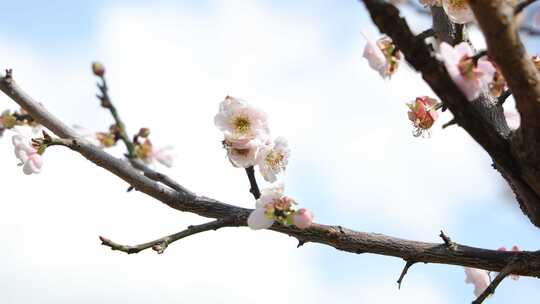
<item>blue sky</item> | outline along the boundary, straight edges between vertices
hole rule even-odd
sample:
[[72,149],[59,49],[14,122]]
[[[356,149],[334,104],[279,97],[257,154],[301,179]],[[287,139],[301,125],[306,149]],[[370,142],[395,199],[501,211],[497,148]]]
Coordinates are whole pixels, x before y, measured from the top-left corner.
[[[95,81],[88,70],[91,60],[102,60],[107,67],[113,97],[131,131],[143,125],[151,127],[157,143],[177,146],[179,157],[176,167],[167,172],[199,193],[244,206],[252,206],[243,172],[230,168],[219,145],[219,133],[211,123],[219,101],[228,94],[245,98],[269,112],[273,133],[288,137],[293,153],[285,180],[287,192],[315,213],[317,221],[417,240],[439,242],[438,233],[441,228],[457,241],[469,245],[495,249],[516,244],[524,249],[536,250],[540,235],[522,214],[486,155],[460,128],[439,129],[451,116],[444,114],[429,139],[413,138],[404,103],[432,91],[404,64],[391,81],[382,81],[360,56],[364,42],[359,29],[378,35],[361,4],[351,1],[193,1],[88,1],[77,3],[70,1],[25,1],[2,4],[0,16],[7,26],[0,28],[0,64],[15,68],[16,77],[32,95],[65,120],[96,130],[106,129],[111,120],[93,98]],[[0,294],[7,295],[7,303],[69,303],[75,300],[116,303],[121,299],[136,303],[144,301],[214,303],[261,301],[258,296],[274,281],[281,281],[293,302],[307,292],[312,302],[365,303],[416,303],[420,297],[431,303],[462,303],[472,300],[472,286],[464,284],[464,271],[458,266],[414,265],[399,292],[395,283],[404,263],[399,259],[369,255],[352,255],[312,243],[296,250],[294,240],[269,232],[252,232],[242,228],[198,236],[170,247],[163,257],[144,252],[136,257],[117,254],[100,247],[95,236],[102,234],[119,241],[138,243],[175,231],[186,225],[201,222],[197,217],[172,211],[139,194],[124,194],[124,184],[65,150],[48,151],[43,175],[24,177],[15,165],[8,137],[0,142],[1,166],[9,173],[12,192],[0,206],[0,239],[6,247],[0,254],[0,264],[6,275],[0,278]],[[540,295],[539,280],[526,279],[504,282],[489,303],[525,302]],[[260,260],[277,259],[287,271],[268,269]],[[410,15],[418,32],[428,26],[426,18]],[[15,195],[28,186],[44,198]],[[3,107],[14,107],[6,97],[0,96]],[[242,265],[239,269],[219,263],[221,257],[233,265]],[[473,33],[478,45],[484,43]]]

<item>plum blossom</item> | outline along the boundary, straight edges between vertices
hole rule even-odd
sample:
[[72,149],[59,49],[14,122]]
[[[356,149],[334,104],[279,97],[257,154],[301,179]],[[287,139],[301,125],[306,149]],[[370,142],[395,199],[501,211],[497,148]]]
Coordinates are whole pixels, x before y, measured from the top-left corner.
[[395,73],[398,67],[401,56],[400,52],[389,37],[383,37],[375,41],[371,39],[364,33],[362,33],[367,41],[363,54],[363,57],[367,59],[370,67],[379,73],[384,78],[388,78]]
[[257,158],[257,163],[259,166],[260,172],[266,181],[271,182],[275,182],[277,179],[276,175],[280,172],[285,170],[288,160],[290,154],[290,150],[286,139],[282,137],[277,137],[274,141],[260,148]]
[[436,6],[440,6],[442,5],[441,0],[420,0],[420,2],[423,6],[427,7]]
[[[518,246],[514,245],[511,250],[513,252],[519,252],[520,250]],[[509,277],[516,281],[519,279],[519,275],[515,275],[513,274]],[[504,246],[501,247],[496,250],[501,251],[507,251],[506,247]]]
[[473,57],[473,50],[467,42],[463,42],[453,47],[444,42],[440,45],[441,56],[449,75],[457,86],[459,87],[469,101],[475,100],[493,79],[496,70],[492,63],[481,57],[476,63]]
[[14,146],[14,151],[15,155],[21,162],[20,164],[23,168],[23,172],[27,175],[36,174],[40,173],[43,165],[43,160],[41,155],[38,151],[32,144],[31,139],[27,137],[20,133],[18,133],[12,136],[12,142]]
[[459,24],[463,24],[474,21],[474,15],[469,5],[468,0],[442,0],[442,5],[446,13],[451,21]]
[[258,109],[242,100],[229,96],[228,96],[220,103],[218,115],[217,113],[214,120],[216,126],[225,133],[225,135],[232,139],[254,139],[257,137],[263,137],[268,135],[269,131],[267,123],[267,115],[263,111]]
[[311,226],[311,225],[313,221],[313,215],[309,210],[302,208],[295,213],[295,214],[293,218],[294,225],[301,229],[305,229]]
[[149,139],[146,139],[142,142],[140,142],[135,145],[135,155],[144,162],[148,164],[158,162],[167,167],[172,167],[176,156],[173,150],[175,149],[171,146],[169,146],[158,148],[154,147],[152,143]]
[[474,294],[476,297],[480,296],[489,285],[490,283],[490,278],[488,273],[486,270],[478,269],[474,268],[464,267],[466,277],[465,282],[468,283],[472,283],[474,286]]
[[436,107],[438,103],[436,99],[433,99],[426,96],[417,97],[413,103],[406,104],[409,108],[408,116],[409,120],[413,123],[414,128],[413,135],[416,137],[426,134],[429,134],[429,130],[432,126],[438,117]]
[[222,143],[224,147],[227,151],[227,155],[231,163],[234,167],[247,168],[255,165],[258,151],[261,145],[259,140],[255,139],[249,139],[245,138],[239,139],[226,135]]
[[272,226],[276,221],[284,225],[296,225],[299,229],[304,229],[310,226],[313,220],[313,215],[308,211],[304,209],[296,211],[293,208],[296,203],[293,199],[284,195],[284,189],[283,184],[280,183],[269,188],[263,189],[260,197],[256,202],[256,208],[249,216],[247,222],[249,227],[255,230],[262,229],[266,229]]

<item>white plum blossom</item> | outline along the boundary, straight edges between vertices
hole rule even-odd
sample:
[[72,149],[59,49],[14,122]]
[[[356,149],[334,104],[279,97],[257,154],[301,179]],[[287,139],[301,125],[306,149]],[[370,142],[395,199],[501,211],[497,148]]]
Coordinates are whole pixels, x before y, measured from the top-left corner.
[[264,137],[268,135],[269,131],[267,123],[267,114],[242,100],[228,96],[219,104],[219,111],[214,120],[216,126],[226,134],[229,138],[240,139],[254,139],[257,137]]
[[490,278],[488,272],[484,270],[474,268],[464,267],[466,277],[465,282],[470,283],[474,285],[474,293],[476,297],[480,296],[485,289],[489,286],[490,282]]
[[40,173],[43,163],[42,156],[38,152],[36,148],[32,146],[31,139],[20,134],[17,134],[12,136],[12,142],[14,146],[14,152],[16,157],[21,161],[20,165],[22,165],[24,174],[28,175],[32,174],[36,174]]
[[275,221],[273,215],[269,213],[271,205],[275,202],[279,201],[283,196],[284,188],[283,184],[279,183],[279,184],[273,186],[262,190],[260,198],[256,202],[256,207],[254,211],[252,211],[247,220],[248,226],[252,229],[257,230],[262,229],[266,229],[272,226]]
[[227,151],[227,155],[231,163],[234,167],[247,168],[255,165],[256,161],[257,154],[261,145],[260,141],[256,139],[251,139],[243,138],[239,139],[226,135],[223,141],[223,146]]
[[474,15],[469,5],[468,0],[442,0],[442,5],[446,13],[451,21],[455,23],[462,24],[468,23],[474,21]]
[[277,174],[286,169],[287,164],[290,153],[290,149],[288,148],[288,144],[286,139],[282,137],[277,137],[274,141],[260,148],[257,158],[257,163],[259,166],[260,172],[264,179],[269,182],[275,182],[277,179]]
[[443,41],[440,46],[441,57],[444,63],[449,75],[454,82],[464,94],[469,101],[476,99],[484,89],[486,89],[492,81],[496,70],[492,63],[488,59],[480,58],[476,63],[473,57],[473,50],[467,42],[463,42],[453,47]]

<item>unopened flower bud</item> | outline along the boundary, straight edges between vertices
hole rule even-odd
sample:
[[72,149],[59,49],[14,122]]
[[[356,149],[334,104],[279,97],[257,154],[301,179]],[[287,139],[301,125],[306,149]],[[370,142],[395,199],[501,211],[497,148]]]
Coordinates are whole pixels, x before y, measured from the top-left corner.
[[308,210],[303,208],[297,211],[294,216],[294,225],[301,229],[305,229],[311,226],[314,217],[312,213]]
[[143,138],[147,138],[150,134],[150,129],[148,128],[141,128],[138,133],[138,137],[139,136]]
[[92,70],[94,74],[95,75],[99,77],[103,77],[105,73],[105,68],[102,63],[97,62],[93,62],[92,65]]

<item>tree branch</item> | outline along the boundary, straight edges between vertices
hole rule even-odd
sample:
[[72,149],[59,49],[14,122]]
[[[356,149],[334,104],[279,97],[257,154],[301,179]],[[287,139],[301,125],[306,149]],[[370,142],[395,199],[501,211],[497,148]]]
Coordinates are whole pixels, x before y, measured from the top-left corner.
[[[516,253],[482,249],[458,244],[456,250],[449,250],[445,244],[428,243],[406,240],[375,233],[368,233],[355,231],[339,226],[324,225],[315,223],[308,228],[302,230],[294,226],[284,226],[276,223],[269,229],[294,237],[301,243],[313,242],[327,245],[342,251],[354,253],[370,253],[396,257],[417,262],[456,265],[484,269],[490,271],[500,271],[506,266],[508,260]],[[174,190],[159,183],[141,174],[128,162],[114,157],[74,134],[74,138],[53,139],[56,144],[66,146],[79,153],[95,164],[107,170],[129,183],[136,189],[160,201],[177,210],[196,214],[205,217],[219,219],[235,217],[237,226],[246,226],[248,216],[253,209],[247,209],[228,204],[203,196],[194,196],[182,191]],[[25,94],[14,82],[10,77],[8,82],[5,77],[0,79],[0,90],[11,96],[18,97],[13,99],[40,123],[51,130],[58,130],[60,137],[69,137],[70,130],[43,107],[39,105]],[[527,262],[528,268],[520,270],[514,274],[525,276],[540,276],[540,252],[521,252],[523,260]]]
[[406,261],[406,263],[402,271],[400,276],[397,281],[398,285],[398,289],[402,288],[401,287],[401,284],[410,267],[414,265],[417,262],[415,261]]
[[[505,168],[501,171],[506,171],[503,175],[513,175],[510,184],[514,181],[513,187],[517,192],[521,208],[538,227],[540,224],[540,84],[536,67],[527,53],[519,37],[518,26],[514,20],[514,8],[507,0],[469,0],[470,5],[474,12],[479,25],[484,34],[487,44],[490,57],[496,62],[500,69],[516,102],[516,106],[521,118],[521,127],[512,134],[510,155],[516,160],[513,168]],[[518,193],[525,188],[527,193]]]
[[[495,99],[486,94],[472,102],[468,101],[450,78],[442,62],[438,61],[424,41],[417,39],[396,7],[382,0],[363,0],[374,22],[382,32],[392,38],[407,60],[415,69],[422,73],[423,78],[451,111],[457,123],[475,139],[492,158],[496,169],[500,172],[515,192],[522,210],[535,225],[540,227],[540,169],[536,175],[533,170],[537,167],[532,166],[529,170],[529,176],[523,172],[527,158],[514,158],[515,149],[510,146],[510,138],[511,133],[505,120],[502,107],[497,107]],[[432,7],[434,23],[433,27],[439,39],[451,43],[459,39],[460,35],[453,33],[456,29],[445,14],[442,8]],[[530,176],[536,176],[539,180],[537,184]],[[531,141],[532,145],[536,147],[535,141]],[[527,141],[523,140],[523,145],[526,145]]]
[[162,254],[168,246],[174,242],[189,236],[200,233],[225,227],[236,227],[242,224],[234,217],[227,217],[229,218],[218,219],[204,224],[191,226],[184,230],[177,233],[173,234],[145,243],[133,246],[119,244],[101,236],[99,237],[102,242],[102,245],[110,247],[112,250],[116,250],[131,254],[137,253],[146,249],[151,248],[159,254]]

